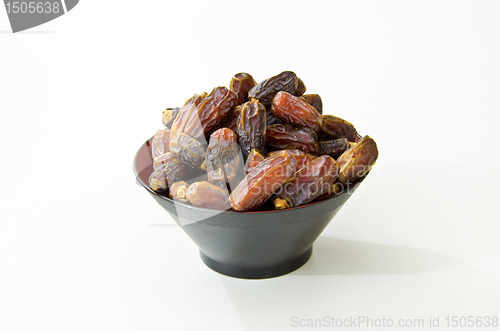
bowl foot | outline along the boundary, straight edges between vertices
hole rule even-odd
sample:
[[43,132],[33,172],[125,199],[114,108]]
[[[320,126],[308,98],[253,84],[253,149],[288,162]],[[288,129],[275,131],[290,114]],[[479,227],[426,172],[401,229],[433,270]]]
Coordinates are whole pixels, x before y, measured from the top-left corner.
[[312,245],[305,253],[293,259],[277,265],[262,267],[244,267],[226,264],[218,262],[210,258],[200,251],[201,258],[208,267],[224,275],[237,278],[250,279],[263,279],[281,276],[289,273],[299,268],[308,261],[312,253]]

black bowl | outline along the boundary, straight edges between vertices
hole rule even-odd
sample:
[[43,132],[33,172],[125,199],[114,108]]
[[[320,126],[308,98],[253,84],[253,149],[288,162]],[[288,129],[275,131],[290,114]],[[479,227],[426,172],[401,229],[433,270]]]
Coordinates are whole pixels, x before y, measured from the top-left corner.
[[153,191],[148,184],[148,179],[153,170],[150,146],[150,139],[137,152],[134,162],[134,170],[137,180],[170,215],[176,222],[199,247],[201,258],[208,267],[222,274],[238,278],[253,279],[271,278],[289,273],[297,269],[307,262],[311,255],[313,243],[360,184],[364,178],[357,181],[344,194],[306,205],[283,210],[250,212],[220,211],[196,207],[174,201]]

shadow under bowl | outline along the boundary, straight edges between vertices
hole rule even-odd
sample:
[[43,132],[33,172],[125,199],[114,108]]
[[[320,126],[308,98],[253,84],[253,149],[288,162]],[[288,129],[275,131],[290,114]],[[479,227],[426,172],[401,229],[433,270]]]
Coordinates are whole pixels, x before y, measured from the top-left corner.
[[282,210],[248,212],[224,211],[201,208],[174,201],[155,192],[148,184],[148,179],[153,170],[151,152],[150,139],[140,147],[135,157],[133,166],[137,180],[168,213],[185,232],[199,247],[201,259],[211,269],[228,276],[247,279],[260,279],[281,276],[297,269],[307,262],[311,255],[313,243],[364,179],[364,177],[355,182],[345,193],[328,199],[293,208]]

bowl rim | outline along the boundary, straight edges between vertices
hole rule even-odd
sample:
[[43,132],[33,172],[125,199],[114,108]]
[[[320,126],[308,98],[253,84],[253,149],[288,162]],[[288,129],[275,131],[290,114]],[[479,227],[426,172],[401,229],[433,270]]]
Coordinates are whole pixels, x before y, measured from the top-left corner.
[[[184,203],[175,201],[163,195],[159,194],[150,187],[149,184],[144,182],[139,175],[141,173],[137,168],[137,162],[139,155],[141,151],[153,137],[151,137],[145,141],[137,151],[134,157],[133,164],[133,169],[136,179],[149,193],[166,201],[174,205],[179,204],[186,208],[187,208],[204,212],[227,212],[239,214],[251,214],[274,213],[282,213],[290,211],[297,209],[310,207],[315,205],[334,200],[334,199],[339,198],[346,194],[353,194],[347,191],[339,195],[332,196],[332,197],[312,202],[307,204],[280,210],[251,211],[236,211],[231,209],[223,210],[212,209],[194,206],[189,204]],[[360,184],[366,177],[370,171],[364,175],[352,184],[356,186]]]

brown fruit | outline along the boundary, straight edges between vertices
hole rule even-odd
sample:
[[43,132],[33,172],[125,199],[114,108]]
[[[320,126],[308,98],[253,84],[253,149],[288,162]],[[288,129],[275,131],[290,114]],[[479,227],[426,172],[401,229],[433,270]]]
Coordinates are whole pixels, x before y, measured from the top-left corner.
[[273,107],[272,109],[275,115],[288,123],[296,125],[308,127],[316,132],[320,130],[322,123],[322,118],[320,113],[312,106],[303,100],[288,93],[281,91],[283,92],[278,92],[273,100]]
[[229,197],[227,190],[218,186],[205,181],[200,182],[195,182],[189,186],[186,192],[186,196],[190,203],[195,206],[205,208],[220,210],[226,210],[230,208]]
[[268,200],[275,191],[287,180],[292,176],[295,171],[295,162],[288,153],[282,152],[272,157],[268,158],[254,167],[246,177],[230,195],[230,200],[232,208],[237,211],[246,211],[255,209],[259,207]]

